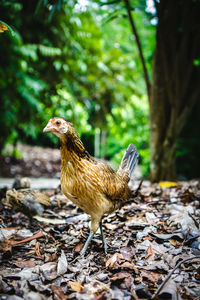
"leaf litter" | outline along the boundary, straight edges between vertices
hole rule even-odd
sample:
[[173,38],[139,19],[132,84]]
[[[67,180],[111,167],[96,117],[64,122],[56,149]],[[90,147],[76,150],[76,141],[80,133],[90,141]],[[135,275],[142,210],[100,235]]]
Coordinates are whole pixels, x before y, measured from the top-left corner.
[[20,300],[25,299],[46,299],[50,300],[81,299],[101,300],[108,299],[160,299],[164,298],[173,299],[196,299],[200,297],[200,190],[200,181],[194,180],[187,182],[152,184],[148,181],[144,181],[137,197],[112,215],[104,218],[103,224],[108,246],[108,254],[104,255],[100,236],[97,232],[84,259],[80,257],[80,252],[89,233],[88,223],[89,217],[67,199],[65,200],[59,189],[44,191],[51,198],[51,206],[44,208],[43,215],[30,218],[19,211],[15,211],[6,201],[3,195],[0,202],[0,248],[1,252],[0,279],[0,299]]

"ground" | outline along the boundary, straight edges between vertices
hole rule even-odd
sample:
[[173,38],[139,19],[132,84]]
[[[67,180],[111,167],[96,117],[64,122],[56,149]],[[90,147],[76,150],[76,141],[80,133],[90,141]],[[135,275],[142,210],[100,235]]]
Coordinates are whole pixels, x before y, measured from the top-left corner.
[[[60,178],[60,167],[61,163],[60,154],[60,149],[43,148],[38,146],[31,146],[19,144],[16,151],[17,153],[17,158],[12,155],[6,154],[0,162],[0,177],[10,177],[12,178],[17,175],[33,177],[37,178],[43,176],[41,177],[45,177]],[[7,147],[6,152],[12,154],[14,148],[10,147]]]
[[[111,215],[104,218],[103,225],[108,244],[108,255],[104,254],[100,237],[97,233],[88,250],[85,258],[80,258],[79,254],[89,233],[88,227],[89,217],[76,207],[62,195],[59,189],[46,190],[45,193],[50,197],[51,205],[45,208],[41,218],[31,219],[22,213],[13,209],[5,199],[5,190],[1,190],[0,215],[1,213],[0,245],[1,249],[0,284],[0,299],[18,300],[23,299],[57,299],[90,299],[94,300],[115,299],[148,299],[153,298],[164,299],[200,299],[200,232],[199,227],[200,205],[200,183],[197,179],[189,182],[152,184],[147,181],[143,182],[139,195],[133,201]],[[169,276],[165,285],[158,290],[163,281]],[[135,187],[139,184],[135,182]],[[178,265],[182,260],[182,264]]]

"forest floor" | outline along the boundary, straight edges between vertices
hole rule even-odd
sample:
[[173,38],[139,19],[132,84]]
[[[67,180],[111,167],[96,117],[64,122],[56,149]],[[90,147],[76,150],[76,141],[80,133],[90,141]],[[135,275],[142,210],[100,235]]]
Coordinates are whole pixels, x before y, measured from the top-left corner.
[[[25,299],[38,300],[55,300],[72,299],[87,300],[126,299],[200,299],[200,203],[200,183],[197,179],[189,182],[152,184],[144,180],[138,197],[134,201],[104,219],[103,225],[108,244],[108,255],[104,254],[99,233],[97,233],[88,250],[85,258],[81,258],[79,255],[89,233],[88,227],[89,217],[64,197],[59,189],[46,190],[45,193],[50,197],[51,203],[49,207],[45,208],[41,218],[30,219],[21,212],[13,210],[12,206],[5,200],[5,190],[1,190],[0,213],[1,217],[0,240],[0,299],[17,300]],[[139,184],[135,182],[135,187]]]
[[60,149],[43,148],[38,146],[31,146],[19,144],[17,147],[17,154],[18,158],[13,157],[13,155],[8,155],[13,153],[12,147],[7,147],[6,152],[7,153],[0,162],[0,177],[9,177],[14,178],[16,175],[25,177],[25,176],[38,178],[42,176],[43,177],[49,177],[60,178],[60,167],[61,163],[60,154]]

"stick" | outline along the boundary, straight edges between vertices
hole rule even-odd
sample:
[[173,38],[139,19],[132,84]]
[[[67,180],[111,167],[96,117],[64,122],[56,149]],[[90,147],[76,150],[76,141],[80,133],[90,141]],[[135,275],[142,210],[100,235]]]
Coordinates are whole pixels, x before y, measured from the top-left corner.
[[154,294],[151,299],[154,299],[161,291],[167,282],[175,271],[182,263],[185,263],[191,260],[200,258],[200,255],[196,255],[198,256],[191,257],[183,260],[178,263],[171,272],[162,283],[159,287]]
[[139,184],[138,188],[136,190],[133,195],[133,197],[136,197],[138,194],[141,188],[143,181],[143,179],[142,179]]
[[35,234],[28,238],[24,239],[20,241],[8,241],[11,246],[13,246],[27,242],[29,242],[29,241],[43,237],[46,235],[43,231],[39,231],[39,232]]

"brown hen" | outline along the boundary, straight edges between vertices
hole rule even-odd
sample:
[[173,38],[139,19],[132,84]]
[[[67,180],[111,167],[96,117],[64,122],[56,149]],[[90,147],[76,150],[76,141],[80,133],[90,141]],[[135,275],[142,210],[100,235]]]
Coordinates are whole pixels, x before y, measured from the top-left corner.
[[133,144],[130,145],[125,153],[118,171],[116,172],[108,165],[104,162],[96,159],[89,155],[74,128],[72,123],[60,117],[51,118],[42,132],[52,132],[60,139],[61,147],[61,188],[66,197],[91,216],[91,223],[90,234],[80,254],[84,256],[88,246],[95,233],[98,229],[100,227],[104,249],[107,253],[107,248],[102,228],[102,217],[106,214],[110,214],[111,213],[121,206],[122,202],[126,201],[131,197],[132,192],[128,184],[133,177],[133,171],[138,161],[139,156],[137,150]]

